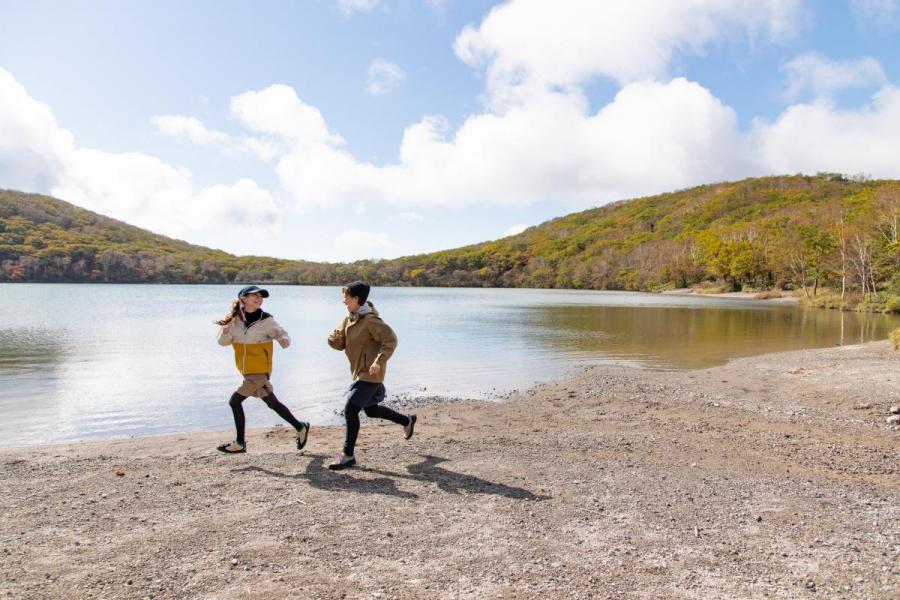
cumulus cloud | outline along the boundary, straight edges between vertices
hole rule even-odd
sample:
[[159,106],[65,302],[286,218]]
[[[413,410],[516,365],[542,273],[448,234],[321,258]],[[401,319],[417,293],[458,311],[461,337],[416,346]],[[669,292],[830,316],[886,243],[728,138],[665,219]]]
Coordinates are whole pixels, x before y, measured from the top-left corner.
[[0,139],[0,186],[48,193],[76,204],[154,231],[176,236],[224,225],[247,224],[269,230],[276,225],[278,214],[273,196],[250,179],[242,179],[232,185],[218,185],[196,190],[188,170],[171,165],[153,156],[140,153],[110,153],[77,145],[71,133],[60,127],[48,106],[33,99],[8,71],[0,68]]
[[[644,0],[632,3],[574,0],[565,3],[512,0],[492,10],[479,26],[467,26],[456,39],[455,50],[463,61],[487,72],[486,112],[470,116],[454,131],[442,115],[427,115],[404,130],[397,163],[379,166],[357,159],[345,149],[342,137],[329,128],[321,111],[301,100],[290,87],[279,85],[243,94],[232,101],[232,113],[257,134],[277,141],[276,171],[283,190],[300,207],[331,207],[369,203],[389,203],[408,206],[433,205],[456,207],[485,203],[515,205],[542,200],[588,205],[714,180],[747,175],[757,164],[737,126],[736,114],[697,82],[664,77],[675,53],[700,53],[738,33],[748,38],[780,39],[790,35],[802,16],[799,0],[700,0],[667,4]],[[598,76],[612,77],[623,85],[613,101],[593,113],[580,86]]]
[[795,99],[808,92],[815,98],[829,99],[835,92],[854,87],[881,87],[888,81],[879,60],[867,56],[853,60],[833,61],[816,53],[805,53],[785,63],[782,67],[787,79],[786,96],[791,99]]
[[368,70],[367,93],[373,96],[381,96],[389,93],[399,85],[406,79],[406,74],[400,66],[394,63],[381,58],[376,58],[369,65]]
[[231,99],[230,111],[239,121],[249,128],[261,133],[276,136],[291,146],[299,147],[319,145],[336,146],[343,143],[343,139],[338,135],[329,132],[321,112],[316,108],[301,101],[292,87],[280,84],[276,84],[258,91],[249,91]]
[[[245,122],[279,138],[286,146],[275,167],[282,186],[300,206],[334,206],[372,202],[412,206],[433,205],[458,207],[482,203],[514,205],[543,200],[570,200],[590,204],[617,198],[624,194],[648,193],[687,185],[700,179],[725,177],[739,172],[743,156],[734,113],[700,85],[680,78],[667,83],[639,82],[625,86],[611,103],[592,115],[582,95],[547,92],[502,115],[488,113],[471,116],[453,133],[444,118],[431,115],[408,127],[402,137],[399,162],[381,167],[359,161],[341,147],[341,137],[331,132],[318,111],[314,111],[293,94],[285,97],[284,112],[315,113],[314,125],[300,126],[287,120],[275,120],[272,127],[256,118],[257,110],[244,107]],[[260,102],[259,116],[269,115],[269,102]],[[265,91],[244,96],[257,99],[266,96]]]
[[762,34],[775,39],[788,38],[802,21],[800,0],[695,0],[688,2],[660,2],[656,0],[634,0],[630,2],[587,0],[573,0],[553,3],[540,0],[513,0],[493,9],[479,26],[467,25],[455,41],[454,50],[461,60],[474,67],[485,67],[488,81],[487,100],[495,111],[526,100],[534,93],[548,88],[573,86],[598,76],[609,77],[623,84],[650,78],[665,78],[668,65],[676,53],[701,54],[709,43],[743,35],[754,38]]
[[228,134],[207,128],[198,118],[179,115],[161,115],[152,117],[152,122],[163,135],[175,138],[184,138],[195,144],[203,146],[226,143],[230,142]]
[[825,101],[791,106],[773,122],[758,121],[752,133],[753,145],[763,171],[770,173],[813,173],[824,171],[847,173],[866,173],[885,178],[897,178],[900,174],[897,158],[900,154],[900,89],[889,86],[876,93],[869,104],[857,110],[840,110]]

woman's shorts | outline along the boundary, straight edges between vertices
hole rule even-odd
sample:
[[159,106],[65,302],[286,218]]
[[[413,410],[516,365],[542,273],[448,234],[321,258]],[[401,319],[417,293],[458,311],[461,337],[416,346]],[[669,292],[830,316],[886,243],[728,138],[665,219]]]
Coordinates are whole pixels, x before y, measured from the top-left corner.
[[248,374],[244,375],[244,379],[242,384],[235,392],[246,397],[254,396],[263,399],[273,393],[273,387],[269,380],[269,374]]
[[357,380],[350,385],[345,393],[345,401],[349,404],[362,408],[373,406],[378,404],[385,399],[386,391],[385,386],[381,383],[361,381]]

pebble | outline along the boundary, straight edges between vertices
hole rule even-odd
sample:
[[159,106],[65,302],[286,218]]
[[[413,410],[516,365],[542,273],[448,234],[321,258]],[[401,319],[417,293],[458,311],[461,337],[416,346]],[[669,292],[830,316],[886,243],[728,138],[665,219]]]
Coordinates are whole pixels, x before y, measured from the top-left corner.
[[887,417],[886,421],[888,425],[900,425],[900,415],[893,415],[889,417]]
[[890,407],[890,413],[893,414],[900,414],[900,405],[895,405]]

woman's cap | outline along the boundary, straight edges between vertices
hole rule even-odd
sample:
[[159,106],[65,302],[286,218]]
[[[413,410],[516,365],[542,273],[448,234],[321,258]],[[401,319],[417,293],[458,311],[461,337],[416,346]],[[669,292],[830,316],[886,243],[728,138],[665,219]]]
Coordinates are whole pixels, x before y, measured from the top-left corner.
[[364,304],[368,297],[370,290],[370,286],[362,281],[355,281],[347,284],[343,287],[349,296],[357,298],[360,304]]
[[262,289],[255,285],[251,285],[243,288],[238,292],[238,299],[245,296],[256,293],[260,294],[264,298],[269,297],[269,293],[266,289]]

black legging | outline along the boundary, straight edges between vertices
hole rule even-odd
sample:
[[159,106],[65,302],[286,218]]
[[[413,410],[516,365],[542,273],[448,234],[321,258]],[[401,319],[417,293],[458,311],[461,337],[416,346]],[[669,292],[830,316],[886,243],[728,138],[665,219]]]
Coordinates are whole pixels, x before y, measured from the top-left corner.
[[[242,407],[242,403],[247,397],[235,392],[231,397],[229,403],[233,413],[237,434],[236,441],[242,444],[245,443],[245,415]],[[278,400],[274,393],[270,393],[269,395],[262,399],[270,409],[274,411],[298,431],[303,425],[293,416],[289,409]]]
[[359,414],[363,410],[368,417],[385,419],[404,426],[408,424],[409,418],[387,407],[379,405],[375,405],[363,408],[349,402],[344,407],[344,412],[346,419],[346,437],[343,451],[346,456],[353,456],[356,442],[360,427],[360,423]]

